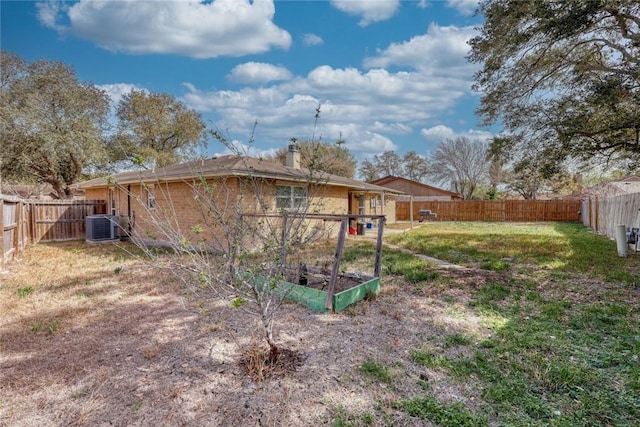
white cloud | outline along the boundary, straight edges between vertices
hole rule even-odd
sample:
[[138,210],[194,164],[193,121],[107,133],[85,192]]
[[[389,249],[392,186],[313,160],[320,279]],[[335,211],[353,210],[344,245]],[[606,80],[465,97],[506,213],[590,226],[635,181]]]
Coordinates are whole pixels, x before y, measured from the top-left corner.
[[[324,65],[313,70],[307,75],[261,88],[245,88],[238,90],[203,91],[191,84],[184,84],[188,91],[181,99],[192,108],[202,112],[211,112],[218,116],[216,125],[237,135],[250,135],[253,125],[257,121],[256,140],[283,146],[291,137],[321,139],[325,141],[334,141],[341,137],[346,140],[349,149],[359,154],[379,153],[383,151],[397,149],[391,137],[409,135],[413,128],[430,120],[453,106],[466,92],[458,88],[465,85],[465,81],[446,78],[439,79],[419,73],[400,72],[392,73],[386,70],[376,69],[363,72],[354,68],[337,69]],[[318,105],[322,106],[316,128],[314,116]]]
[[146,91],[146,89],[136,85],[128,83],[116,83],[110,84],[96,85],[96,87],[106,92],[109,97],[110,97],[112,105],[116,105],[119,103],[123,96],[134,90],[142,91]]
[[468,63],[465,58],[469,51],[468,40],[476,34],[473,27],[440,26],[432,22],[429,26],[426,34],[413,37],[408,41],[397,43],[393,43],[385,49],[378,50],[377,55],[365,59],[364,64],[366,68],[397,66],[407,66],[425,73],[436,76],[457,76],[466,78],[470,81],[477,66]]
[[400,0],[360,0],[356,1],[350,0],[331,0],[331,4],[336,8],[351,15],[359,16],[362,18],[357,25],[366,26],[374,22],[384,21],[390,19],[400,7]]
[[480,140],[484,141],[493,137],[494,136],[491,132],[480,130],[472,129],[462,132],[457,132],[446,126],[442,125],[438,125],[431,128],[425,129],[421,129],[420,133],[424,140],[430,145],[434,147],[436,146],[442,141],[446,139],[454,139],[458,137],[465,137],[474,140]]
[[447,5],[448,7],[456,10],[460,13],[464,15],[472,15],[477,8],[479,4],[479,0],[447,0]]
[[[275,48],[289,49],[291,42],[290,34],[273,23],[275,8],[273,0],[218,0],[208,3],[193,1],[138,1],[134,0],[104,1],[82,0],[65,9],[55,2],[39,3],[39,18],[43,24],[62,32],[70,33],[80,38],[91,40],[104,49],[135,54],[172,54],[197,58],[212,58],[222,56],[241,56],[251,54],[263,53]],[[68,26],[62,22],[68,19]]]
[[57,21],[68,11],[68,6],[61,2],[51,1],[36,3],[37,14],[38,20],[46,26],[56,30],[60,32],[64,32],[64,26],[58,25]]
[[305,46],[310,46],[321,45],[325,42],[324,41],[321,37],[315,34],[309,33],[302,35],[302,41]]
[[282,66],[278,66],[266,63],[248,62],[249,63],[240,64],[233,68],[227,77],[231,81],[242,83],[266,83],[272,81],[277,81],[288,80],[292,78],[291,72]]
[[238,140],[231,140],[228,148],[221,144],[217,148],[222,150],[215,152],[212,156],[214,157],[219,156],[240,154],[246,156],[260,158],[274,157],[278,149],[275,148],[263,150],[256,147],[256,146],[244,143]]

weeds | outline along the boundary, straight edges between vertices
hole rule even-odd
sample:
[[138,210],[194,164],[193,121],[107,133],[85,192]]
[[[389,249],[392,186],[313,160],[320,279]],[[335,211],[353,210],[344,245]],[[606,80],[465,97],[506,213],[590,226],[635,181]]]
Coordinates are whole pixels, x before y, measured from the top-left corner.
[[374,418],[372,414],[368,413],[362,413],[358,414],[347,411],[344,407],[339,406],[334,409],[335,413],[331,426],[336,427],[349,427],[374,426]]
[[483,415],[476,414],[466,409],[461,403],[443,404],[434,398],[426,395],[425,397],[417,398],[396,403],[394,407],[405,411],[412,416],[423,419],[429,420],[439,426],[448,427],[479,427],[488,426],[487,418]]
[[359,370],[366,375],[383,383],[390,384],[392,380],[391,372],[389,368],[377,362],[369,360],[365,360],[360,366]]
[[31,327],[31,331],[34,333],[44,332],[45,336],[49,338],[56,334],[59,329],[61,321],[57,318],[52,318],[45,321],[39,320]]
[[33,287],[32,286],[28,286],[26,287],[22,287],[17,289],[17,295],[21,298],[25,297],[32,294],[34,291]]

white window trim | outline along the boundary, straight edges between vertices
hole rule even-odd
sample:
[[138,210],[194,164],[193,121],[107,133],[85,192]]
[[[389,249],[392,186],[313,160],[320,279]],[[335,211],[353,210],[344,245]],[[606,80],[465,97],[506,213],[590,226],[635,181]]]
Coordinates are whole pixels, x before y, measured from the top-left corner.
[[147,192],[147,208],[150,210],[155,210],[157,205],[157,200],[155,196],[155,186],[153,185],[149,185],[146,190]]
[[[308,204],[308,194],[306,186],[301,185],[283,184],[277,184],[276,187],[275,203],[276,209],[281,210],[279,209],[292,210],[305,209]],[[288,199],[289,202],[287,207],[279,206],[279,200],[285,200],[285,197],[278,197],[278,188],[288,188],[289,192]],[[298,188],[304,190],[304,196],[296,198],[293,189]],[[296,205],[294,201],[298,199],[302,200],[301,201],[300,205]]]

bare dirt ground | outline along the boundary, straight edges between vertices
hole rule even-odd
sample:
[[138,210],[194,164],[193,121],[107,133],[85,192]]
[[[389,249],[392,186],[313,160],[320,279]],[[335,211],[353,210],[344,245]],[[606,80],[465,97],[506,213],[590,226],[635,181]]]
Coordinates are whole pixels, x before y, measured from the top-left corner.
[[[82,242],[32,245],[0,275],[0,426],[297,426],[332,425],[337,413],[373,413],[376,406],[384,408],[387,423],[401,426],[430,425],[393,409],[390,402],[422,395],[418,380],[430,382],[432,391],[447,399],[473,405],[474,395],[462,386],[448,383],[442,374],[412,363],[408,353],[435,335],[460,331],[480,339],[488,333],[467,305],[469,290],[492,278],[495,273],[442,267],[442,272],[453,280],[426,287],[407,285],[394,276],[383,276],[381,293],[376,299],[362,301],[339,314],[319,314],[297,304],[285,304],[276,327],[276,340],[299,358],[300,364],[294,371],[258,383],[249,377],[239,362],[241,352],[261,337],[256,321],[221,301],[190,294],[169,273],[158,271],[114,245],[88,245]],[[393,383],[381,383],[358,370],[364,361],[373,361],[393,367]]]

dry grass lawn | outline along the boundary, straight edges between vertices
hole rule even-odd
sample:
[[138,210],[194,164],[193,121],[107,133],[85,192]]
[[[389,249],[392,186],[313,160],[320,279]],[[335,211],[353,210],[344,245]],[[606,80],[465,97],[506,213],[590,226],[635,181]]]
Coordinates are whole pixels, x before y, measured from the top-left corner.
[[[459,383],[453,383],[442,373],[411,362],[409,352],[436,335],[461,333],[479,340],[491,332],[467,306],[469,292],[497,273],[448,270],[447,274],[461,277],[424,286],[408,285],[395,276],[383,276],[381,295],[372,300],[362,301],[339,314],[318,314],[296,304],[285,304],[276,327],[276,337],[283,347],[296,352],[302,362],[295,371],[260,382],[253,381],[239,363],[241,353],[262,337],[254,319],[244,316],[227,302],[189,293],[170,273],[148,266],[134,247],[123,244],[90,245],[83,242],[31,245],[0,277],[0,425],[5,426],[143,426],[290,426],[337,425],[336,420],[350,420],[353,414],[384,413],[384,424],[403,426],[430,424],[391,407],[392,402],[421,395],[420,383],[429,382],[431,391],[444,401],[461,402],[473,409],[476,391]],[[386,381],[362,370],[362,366],[387,366]],[[330,256],[334,245],[326,244],[314,249],[316,256]],[[369,424],[370,419],[353,416],[353,425]]]

